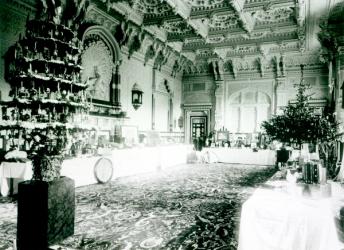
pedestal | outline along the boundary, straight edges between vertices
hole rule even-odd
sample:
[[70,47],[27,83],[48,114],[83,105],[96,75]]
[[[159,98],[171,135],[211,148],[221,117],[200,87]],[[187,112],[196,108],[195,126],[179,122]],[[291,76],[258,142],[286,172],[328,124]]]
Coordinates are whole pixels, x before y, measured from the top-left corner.
[[67,177],[62,177],[51,182],[37,181],[27,181],[19,183],[18,192],[18,209],[17,232],[17,250],[47,250],[48,246],[58,242],[74,234],[75,202],[75,187],[74,180]]

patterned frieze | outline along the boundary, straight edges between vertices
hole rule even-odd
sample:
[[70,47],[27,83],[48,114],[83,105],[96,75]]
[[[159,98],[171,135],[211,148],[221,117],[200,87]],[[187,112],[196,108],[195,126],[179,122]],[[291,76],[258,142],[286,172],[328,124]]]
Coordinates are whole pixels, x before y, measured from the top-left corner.
[[195,64],[193,64],[189,62],[185,63],[183,69],[185,74],[200,74],[209,73],[209,64],[205,61],[201,61],[203,62],[198,62]]
[[225,0],[206,0],[202,1],[196,0],[187,0],[190,4],[191,2],[192,10],[190,15],[193,19],[193,17],[201,18],[199,17],[209,17],[213,11],[226,11],[231,10],[233,11],[229,1]]
[[302,55],[298,54],[291,54],[285,57],[285,63],[286,67],[293,67],[298,66],[302,64],[306,66],[322,65],[324,64],[320,62],[320,55],[318,54],[306,54]]
[[289,7],[285,7],[287,8],[279,8],[267,9],[269,10],[262,9],[258,11],[252,12],[251,14],[256,20],[257,24],[273,24],[282,22],[291,21],[294,19],[294,13],[295,15],[293,8]]
[[203,58],[207,59],[208,58],[217,57],[217,55],[215,54],[213,49],[206,48],[208,49],[202,49],[196,50],[196,58],[198,59]]
[[[259,55],[244,56],[238,57],[231,57],[227,55],[227,57],[224,61],[224,65],[223,70],[225,74],[229,74],[233,75],[234,79],[239,78],[243,74],[260,74],[260,77],[264,78],[269,76],[272,77],[271,73],[279,77],[283,77],[289,74],[294,74],[295,70],[298,71],[301,64],[305,65],[305,69],[310,73],[323,68],[327,66],[320,62],[318,54],[307,54],[303,55],[299,54],[293,54],[275,53],[273,54],[264,56],[263,54]],[[218,57],[209,57],[208,62],[210,64],[214,63],[212,62],[222,61],[221,57],[217,56]],[[212,69],[208,67],[208,72],[215,74],[209,69]],[[200,58],[198,54],[196,61]],[[194,71],[197,73],[197,70]]]
[[[207,41],[198,40],[194,41],[192,40],[184,43],[183,50],[193,50],[198,49],[201,47],[205,48],[224,47],[231,47],[236,46],[239,44],[244,44],[251,47],[258,43],[265,43],[269,44],[280,43],[286,40],[286,44],[291,43],[298,41],[297,31],[295,29],[294,31],[282,32],[274,32],[274,33],[266,31],[267,32],[256,32],[252,35],[241,34],[234,36],[231,35],[224,38],[223,39],[223,35],[218,35],[214,36],[209,34]],[[288,47],[288,44],[285,48],[293,50],[298,50],[300,45]]]

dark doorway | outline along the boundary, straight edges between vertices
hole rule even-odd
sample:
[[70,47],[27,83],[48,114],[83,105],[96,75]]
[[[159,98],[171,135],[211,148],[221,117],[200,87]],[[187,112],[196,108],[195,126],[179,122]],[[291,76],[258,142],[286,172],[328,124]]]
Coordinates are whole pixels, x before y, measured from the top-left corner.
[[205,141],[207,133],[207,117],[205,116],[199,116],[195,117],[190,117],[191,121],[191,138],[192,142],[197,150],[201,150],[205,143]]

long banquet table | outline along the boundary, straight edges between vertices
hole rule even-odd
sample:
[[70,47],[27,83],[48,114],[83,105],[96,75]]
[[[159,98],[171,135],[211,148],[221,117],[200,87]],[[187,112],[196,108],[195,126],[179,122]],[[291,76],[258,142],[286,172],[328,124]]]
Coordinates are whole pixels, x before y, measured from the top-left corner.
[[[339,217],[339,210],[343,203],[343,189],[336,183],[322,187],[318,186],[313,186],[316,190],[315,194],[305,196],[304,192],[308,186],[286,185],[285,183],[278,188],[270,189],[258,188],[250,198],[243,204],[241,214],[238,250],[334,250],[339,250],[344,249],[344,245],[339,239],[339,230],[336,226],[335,219]],[[324,194],[329,191],[333,190],[331,196],[324,196]]]
[[[153,147],[132,148],[113,150],[106,155],[96,156],[71,158],[63,161],[61,171],[61,175],[74,179],[76,187],[97,183],[94,173],[94,167],[97,161],[101,158],[107,158],[111,160],[114,169],[112,179],[123,176],[127,176],[140,173],[151,172],[160,169],[165,169],[172,166],[180,164],[185,164],[187,161],[187,156],[192,150],[193,145],[165,145],[167,146]],[[19,181],[31,179],[32,175],[32,168],[30,162],[24,163],[2,162],[0,166],[0,192],[2,196],[7,196],[10,188],[7,178],[16,178],[14,187],[14,191],[16,191],[16,185]]]
[[276,151],[272,150],[259,150],[255,152],[250,148],[228,148],[222,147],[224,148],[203,148],[202,153],[204,155],[209,152],[211,158],[215,158],[218,162],[229,163],[243,164],[266,165],[275,165],[276,159]]

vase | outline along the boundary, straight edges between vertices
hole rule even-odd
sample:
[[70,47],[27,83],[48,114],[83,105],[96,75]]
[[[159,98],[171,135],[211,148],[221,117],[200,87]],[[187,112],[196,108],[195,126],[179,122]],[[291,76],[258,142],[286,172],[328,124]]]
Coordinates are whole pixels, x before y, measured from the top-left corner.
[[62,177],[50,182],[34,180],[21,182],[18,187],[18,209],[17,232],[17,250],[47,250],[49,246],[58,242],[74,234],[75,202],[75,181],[67,177]]
[[33,167],[33,180],[40,180],[48,182],[60,178],[61,167],[63,159],[61,155],[57,155],[47,156],[43,155],[38,155],[34,157],[33,157],[32,161]]

